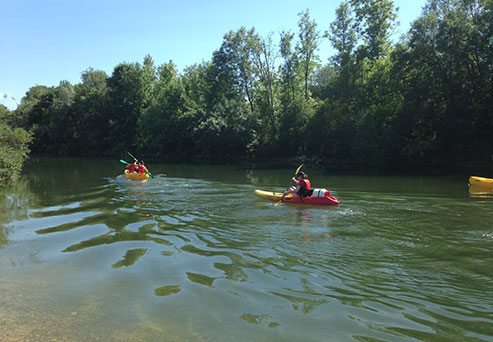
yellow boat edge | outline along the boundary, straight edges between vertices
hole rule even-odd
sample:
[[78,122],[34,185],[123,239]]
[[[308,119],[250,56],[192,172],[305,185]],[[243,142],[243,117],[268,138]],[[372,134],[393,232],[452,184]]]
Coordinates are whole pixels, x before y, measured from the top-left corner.
[[128,170],[125,170],[124,175],[126,179],[134,180],[139,181],[144,181],[148,179],[149,178],[149,174],[130,173]]
[[493,189],[493,179],[483,177],[475,176],[470,176],[469,180],[469,184],[472,186],[479,186],[484,188]]
[[[270,200],[277,201],[281,200],[283,193],[266,191],[257,189],[255,189],[254,192],[256,195],[262,198]],[[289,196],[293,196],[291,195],[287,195],[287,197]]]

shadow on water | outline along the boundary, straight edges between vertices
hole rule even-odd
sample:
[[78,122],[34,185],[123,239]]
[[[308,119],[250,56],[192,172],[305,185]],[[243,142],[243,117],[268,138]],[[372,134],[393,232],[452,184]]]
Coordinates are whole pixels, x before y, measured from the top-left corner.
[[28,180],[24,179],[10,182],[7,184],[0,185],[0,247],[8,242],[7,238],[8,232],[6,232],[6,226],[1,223],[19,219],[27,219],[28,215],[28,208],[36,202],[36,197],[30,192]]
[[5,210],[0,213],[0,260],[4,273],[0,285],[0,322],[6,319],[9,329],[0,333],[0,340],[11,341],[16,333],[22,339],[66,340],[149,341],[173,340],[312,341],[332,339],[342,341],[407,341],[436,340],[487,341],[493,334],[493,308],[491,304],[493,266],[491,252],[493,217],[490,206],[469,196],[464,184],[448,180],[405,177],[375,177],[332,175],[319,170],[310,171],[313,183],[330,189],[343,203],[339,206],[324,208],[274,204],[254,197],[253,189],[282,190],[291,176],[291,169],[260,169],[231,166],[148,165],[156,176],[145,183],[125,180],[120,162],[82,159],[41,159],[27,164],[25,182],[1,194]]

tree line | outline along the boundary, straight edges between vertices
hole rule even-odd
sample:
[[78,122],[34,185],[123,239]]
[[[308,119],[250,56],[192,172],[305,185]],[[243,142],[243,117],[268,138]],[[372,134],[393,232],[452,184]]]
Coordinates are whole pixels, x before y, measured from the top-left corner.
[[15,127],[14,120],[14,113],[9,111],[6,106],[0,105],[0,184],[18,177],[22,168],[24,162],[28,156],[29,150],[28,146],[32,139],[32,134],[20,127]]
[[[239,158],[284,158],[303,156],[328,167],[364,167],[392,169],[427,166],[456,166],[462,164],[486,163],[493,158],[493,0],[429,0],[406,34],[395,44],[390,38],[396,28],[396,9],[392,0],[346,0],[336,9],[336,17],[326,32],[321,32],[307,10],[299,13],[298,32],[285,31],[264,36],[244,27],[228,32],[210,60],[187,67],[180,74],[172,61],[158,66],[148,54],[141,63],[122,63],[114,67],[112,74],[90,68],[82,72],[80,83],[73,85],[63,80],[57,87],[35,86],[28,91],[18,107],[10,115],[10,127],[20,127],[30,132],[34,140],[31,146],[32,152],[66,155],[119,155],[129,150],[144,156],[152,156],[159,159],[202,160],[233,160]],[[322,44],[331,44],[336,54],[323,64],[316,52]]]

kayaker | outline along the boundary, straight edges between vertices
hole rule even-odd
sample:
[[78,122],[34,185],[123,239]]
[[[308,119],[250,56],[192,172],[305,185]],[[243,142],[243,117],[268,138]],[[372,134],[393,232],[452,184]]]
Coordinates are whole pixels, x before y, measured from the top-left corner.
[[148,169],[145,166],[145,164],[143,160],[140,163],[139,167],[138,168],[138,173],[140,174],[149,173]]
[[127,164],[128,170],[131,173],[135,173],[137,172],[138,164],[136,158],[133,163],[129,164]]
[[282,200],[288,194],[292,193],[296,193],[300,198],[311,196],[313,192],[314,191],[310,189],[311,187],[310,181],[307,179],[307,175],[302,171],[301,171],[294,177],[292,177],[291,181],[297,184],[295,185],[297,186],[293,186],[283,193],[283,195]]

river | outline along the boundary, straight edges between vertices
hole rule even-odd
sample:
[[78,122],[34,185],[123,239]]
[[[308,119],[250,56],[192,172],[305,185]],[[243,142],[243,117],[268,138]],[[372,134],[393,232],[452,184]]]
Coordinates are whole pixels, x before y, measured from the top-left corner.
[[293,169],[255,165],[225,165],[147,164],[154,176],[146,182],[127,181],[122,175],[123,165],[115,160],[69,159],[42,158],[29,161],[19,182],[0,190],[0,341],[32,341],[493,341],[493,193],[468,192],[467,177],[423,177],[347,175],[307,169],[313,186],[329,188],[342,204],[324,208],[275,204],[256,197],[253,189],[281,191],[289,185]]

